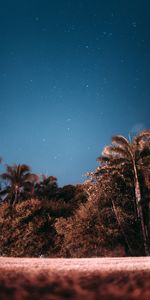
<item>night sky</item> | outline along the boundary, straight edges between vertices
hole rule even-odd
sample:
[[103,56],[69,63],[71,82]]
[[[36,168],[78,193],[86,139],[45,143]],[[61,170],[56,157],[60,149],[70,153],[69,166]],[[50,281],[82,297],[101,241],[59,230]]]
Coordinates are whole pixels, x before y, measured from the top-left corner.
[[47,174],[56,176],[60,185],[72,183],[79,183],[87,178],[82,176],[88,171],[94,170],[97,165],[96,159],[100,154],[104,146],[110,143],[112,134],[121,134],[127,137],[132,136],[140,130],[150,127],[150,120],[149,116],[150,104],[150,1],[120,0],[54,0],[0,0],[0,150],[0,154],[6,163],[10,164],[17,163],[24,163],[29,164],[34,172]]

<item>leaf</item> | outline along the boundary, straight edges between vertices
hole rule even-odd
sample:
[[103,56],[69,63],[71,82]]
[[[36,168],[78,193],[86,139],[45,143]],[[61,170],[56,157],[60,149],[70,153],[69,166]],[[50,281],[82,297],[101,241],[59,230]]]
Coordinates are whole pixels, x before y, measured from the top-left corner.
[[150,143],[150,130],[145,130],[141,132],[133,139],[133,140],[132,144],[135,145],[133,144],[138,144],[144,140],[144,142],[149,141]]
[[109,146],[107,146],[103,149],[102,154],[104,156],[110,158],[115,158],[119,157],[118,158],[122,157],[122,158],[130,160],[129,155],[129,154],[126,150],[119,147]]
[[106,163],[110,161],[110,159],[106,156],[101,156],[97,158],[97,161],[101,163]]
[[116,145],[122,148],[129,148],[130,147],[130,143],[129,142],[126,138],[121,135],[116,135],[118,136],[113,136],[112,139],[112,144]]

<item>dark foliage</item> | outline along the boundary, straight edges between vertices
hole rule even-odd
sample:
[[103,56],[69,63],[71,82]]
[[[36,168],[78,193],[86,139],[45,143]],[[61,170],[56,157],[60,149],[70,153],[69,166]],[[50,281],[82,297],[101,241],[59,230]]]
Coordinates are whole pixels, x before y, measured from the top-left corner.
[[39,199],[46,199],[48,200],[56,197],[58,188],[57,182],[57,178],[53,176],[48,176],[42,175],[42,177],[40,181],[35,184],[34,191],[34,196]]
[[114,136],[112,139],[112,145],[104,148],[102,155],[98,158],[99,164],[98,168],[93,172],[89,174],[91,179],[83,184],[75,185],[67,185],[63,187],[58,187],[57,178],[53,176],[44,176],[40,177],[31,173],[29,166],[21,165],[7,166],[6,172],[1,175],[0,198],[0,249],[2,255],[19,256],[34,256],[81,257],[106,256],[133,256],[148,255],[150,248],[150,130],[145,130],[134,137],[131,143],[125,138],[121,136]]
[[[130,144],[123,136],[114,136],[112,139],[112,146],[105,147],[103,151],[102,156],[98,158],[100,165],[95,172],[91,173],[92,181],[95,182],[95,190],[98,191],[102,190],[107,200],[110,197],[113,212],[126,242],[130,255],[148,255],[150,251],[150,151],[149,153],[150,145],[150,131],[148,130],[142,132],[133,139]],[[103,188],[101,187],[101,183],[103,183]]]
[[[23,200],[19,203],[14,204],[13,207],[8,201],[3,201],[0,207],[0,251],[1,255],[8,256],[38,256],[42,255],[47,256],[59,256],[59,252],[61,247],[62,242],[62,238],[57,233],[54,225],[56,219],[61,217],[66,218],[74,214],[80,201],[85,201],[85,193],[80,185],[76,188],[72,186],[72,188],[74,191],[74,196],[73,200],[69,195],[64,193],[65,188],[62,188],[63,192],[63,199],[61,194],[61,198],[47,199],[35,199]],[[72,204],[74,200],[75,202],[77,197],[77,203],[73,206]],[[65,201],[65,196],[66,194],[67,201]],[[79,196],[79,195],[81,195],[81,200]]]
[[[55,249],[56,233],[54,226],[54,217],[53,217],[55,209],[52,209],[50,202],[33,199],[30,199],[17,204],[13,207],[7,203],[3,203],[0,207],[0,250],[2,255],[7,256],[35,256],[45,255],[49,252],[52,257],[53,252],[57,253],[57,249]],[[58,212],[58,206],[57,209]]]

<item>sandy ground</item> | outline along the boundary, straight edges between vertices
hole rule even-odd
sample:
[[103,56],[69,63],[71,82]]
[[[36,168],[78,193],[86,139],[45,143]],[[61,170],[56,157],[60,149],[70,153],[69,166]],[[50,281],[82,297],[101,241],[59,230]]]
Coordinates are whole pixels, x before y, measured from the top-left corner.
[[150,271],[150,257],[142,257],[110,258],[93,258],[71,259],[62,259],[58,258],[54,259],[44,258],[20,258],[0,257],[0,267],[9,270],[13,269],[26,271],[35,272],[42,270],[57,272],[63,271],[64,272],[68,272],[71,270],[82,272],[83,270],[87,272],[100,271],[122,271],[120,270],[126,271],[130,271],[145,270]]
[[76,300],[86,298],[86,300],[111,299],[119,299],[150,300],[150,257],[107,258],[63,259],[27,258],[14,258],[0,257],[0,300],[6,300],[10,299],[15,300],[22,300],[29,299],[34,300],[38,299],[45,300],[53,300],[72,299]]

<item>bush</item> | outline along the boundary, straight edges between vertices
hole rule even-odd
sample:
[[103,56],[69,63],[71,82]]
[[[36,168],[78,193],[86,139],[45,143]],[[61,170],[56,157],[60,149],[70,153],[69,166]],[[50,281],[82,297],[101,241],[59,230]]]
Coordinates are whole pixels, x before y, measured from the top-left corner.
[[52,215],[51,210],[52,212],[51,206],[49,202],[35,199],[31,199],[15,205],[14,208],[7,203],[3,203],[0,207],[0,245],[1,253],[5,256],[34,256],[38,256],[42,255],[46,256],[48,251],[52,256],[58,251],[55,247],[56,231],[54,227],[54,223],[55,219]]

